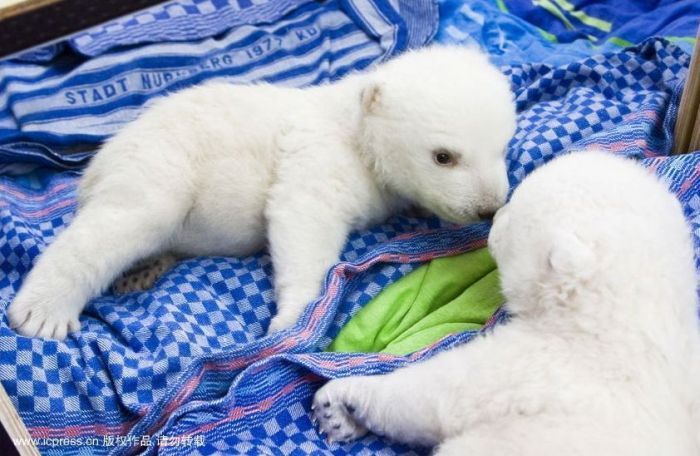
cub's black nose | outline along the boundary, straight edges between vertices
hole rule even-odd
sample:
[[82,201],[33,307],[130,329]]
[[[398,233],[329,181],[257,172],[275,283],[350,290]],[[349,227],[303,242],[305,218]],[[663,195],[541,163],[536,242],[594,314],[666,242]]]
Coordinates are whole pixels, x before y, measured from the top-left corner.
[[492,209],[486,209],[484,210],[479,210],[477,213],[478,218],[481,220],[492,220],[495,215],[496,211]]

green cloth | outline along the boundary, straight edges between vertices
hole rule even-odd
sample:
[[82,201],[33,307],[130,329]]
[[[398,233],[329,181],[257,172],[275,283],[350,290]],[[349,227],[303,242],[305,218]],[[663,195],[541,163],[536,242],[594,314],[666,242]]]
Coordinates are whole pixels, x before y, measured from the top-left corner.
[[452,333],[480,329],[504,301],[501,294],[496,263],[485,248],[454,256],[435,259],[387,287],[354,316],[343,328],[327,350],[337,352],[380,352],[394,354],[407,354],[418,350]]

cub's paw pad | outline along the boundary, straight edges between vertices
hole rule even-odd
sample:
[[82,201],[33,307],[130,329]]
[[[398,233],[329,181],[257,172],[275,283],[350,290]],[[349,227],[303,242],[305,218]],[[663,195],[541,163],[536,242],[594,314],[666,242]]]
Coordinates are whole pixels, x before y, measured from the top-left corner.
[[138,263],[132,268],[126,272],[112,284],[112,291],[117,295],[121,295],[133,292],[146,290],[152,287],[158,279],[164,275],[176,262],[176,258],[172,254],[167,254],[155,258],[151,258]]
[[317,425],[321,434],[325,434],[329,443],[337,442],[341,443],[351,441],[363,436],[368,432],[366,428],[356,420],[357,410],[355,406],[334,396],[331,388],[324,387],[316,393],[312,406],[312,419]]

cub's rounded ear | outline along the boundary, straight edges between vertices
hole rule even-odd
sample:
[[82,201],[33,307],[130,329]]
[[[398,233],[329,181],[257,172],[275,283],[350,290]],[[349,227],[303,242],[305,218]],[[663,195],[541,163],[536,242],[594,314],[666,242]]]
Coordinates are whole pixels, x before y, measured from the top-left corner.
[[592,275],[594,268],[596,259],[593,249],[574,233],[570,232],[555,234],[552,238],[552,247],[549,253],[548,262],[551,269],[556,273],[583,278],[588,278]]
[[370,82],[367,86],[362,89],[361,96],[361,103],[364,114],[371,114],[377,112],[381,105],[383,88],[381,83],[375,82]]

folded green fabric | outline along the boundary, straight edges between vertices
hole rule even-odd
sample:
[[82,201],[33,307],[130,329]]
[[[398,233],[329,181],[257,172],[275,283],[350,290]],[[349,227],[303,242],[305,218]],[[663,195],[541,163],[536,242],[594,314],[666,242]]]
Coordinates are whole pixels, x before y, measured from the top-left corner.
[[504,301],[500,289],[496,263],[485,248],[454,256],[435,259],[387,287],[354,316],[340,332],[327,351],[337,352],[379,352],[395,354],[407,354],[418,350],[452,333],[480,329]]

